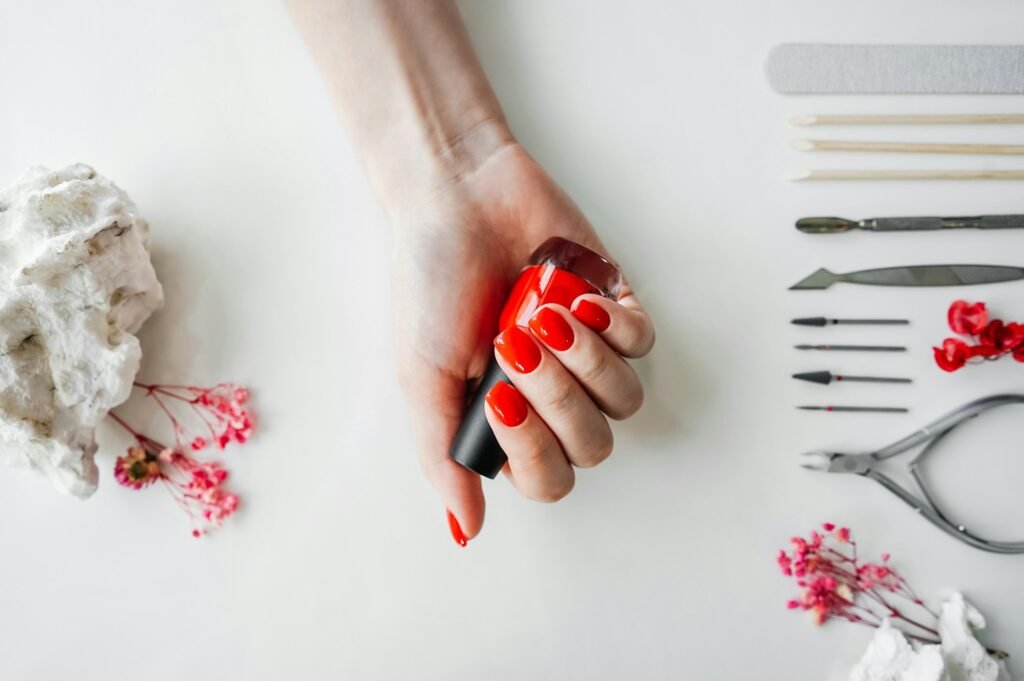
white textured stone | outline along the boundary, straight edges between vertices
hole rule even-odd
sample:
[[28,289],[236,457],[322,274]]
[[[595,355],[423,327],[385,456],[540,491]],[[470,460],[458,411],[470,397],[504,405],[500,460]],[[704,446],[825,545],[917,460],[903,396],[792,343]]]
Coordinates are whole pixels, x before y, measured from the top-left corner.
[[127,399],[141,359],[140,343],[133,334],[162,302],[163,293],[150,261],[148,225],[137,213],[135,205],[121,189],[86,165],[77,164],[55,171],[35,167],[13,185],[0,191],[0,458],[41,472],[60,490],[83,497],[95,491],[97,483],[95,427],[108,411]]
[[965,602],[961,594],[955,593],[943,603],[938,625],[941,643],[937,645],[923,645],[911,642],[885,619],[861,659],[851,672],[848,681],[1011,681],[1006,665],[988,655],[983,645],[974,637],[974,632],[984,629],[985,621],[977,610]]

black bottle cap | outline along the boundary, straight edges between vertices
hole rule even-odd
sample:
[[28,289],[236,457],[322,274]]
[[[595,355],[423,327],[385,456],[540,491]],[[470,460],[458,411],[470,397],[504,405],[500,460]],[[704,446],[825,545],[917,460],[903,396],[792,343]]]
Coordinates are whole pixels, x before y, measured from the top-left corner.
[[455,437],[450,452],[450,457],[466,468],[490,479],[495,478],[505,464],[507,457],[497,441],[486,417],[485,398],[488,391],[499,381],[509,381],[493,357],[481,381],[478,391],[467,408],[463,422]]

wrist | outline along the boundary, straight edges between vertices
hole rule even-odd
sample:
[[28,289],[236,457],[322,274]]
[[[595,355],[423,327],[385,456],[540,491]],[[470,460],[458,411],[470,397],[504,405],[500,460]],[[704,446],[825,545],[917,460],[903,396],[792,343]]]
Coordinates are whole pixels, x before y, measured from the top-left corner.
[[423,119],[396,126],[396,131],[402,131],[386,141],[389,149],[373,151],[365,155],[371,180],[386,210],[394,216],[432,199],[440,191],[471,175],[484,165],[502,149],[516,142],[499,110],[472,109],[462,114],[457,122]]

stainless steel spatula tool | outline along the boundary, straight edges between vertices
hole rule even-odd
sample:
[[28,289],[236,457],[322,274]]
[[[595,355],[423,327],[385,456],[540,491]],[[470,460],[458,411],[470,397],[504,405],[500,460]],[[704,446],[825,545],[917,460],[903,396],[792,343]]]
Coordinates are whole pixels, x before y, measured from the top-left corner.
[[871,231],[921,231],[968,228],[993,229],[1024,228],[1024,215],[985,215],[962,217],[914,217],[870,218],[862,220],[853,220],[836,217],[808,217],[799,219],[796,223],[796,228],[805,233],[819,234],[840,233],[857,229]]
[[867,285],[890,286],[954,286],[1004,282],[1024,279],[1024,268],[993,265],[921,265],[865,270],[847,273],[834,273],[826,269],[822,268],[790,287],[790,290],[817,290],[826,289],[834,283],[840,282]]

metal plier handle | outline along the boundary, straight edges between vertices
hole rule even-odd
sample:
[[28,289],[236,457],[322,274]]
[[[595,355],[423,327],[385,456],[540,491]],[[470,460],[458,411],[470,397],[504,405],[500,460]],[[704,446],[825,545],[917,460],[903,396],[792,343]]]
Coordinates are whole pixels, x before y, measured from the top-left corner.
[[[873,479],[910,506],[940,529],[970,546],[990,552],[1006,554],[1024,553],[1024,541],[1003,541],[986,539],[974,534],[961,524],[951,521],[935,501],[919,471],[920,464],[943,438],[959,425],[990,409],[1001,406],[1024,403],[1024,394],[1002,394],[972,401],[892,444],[873,452],[855,455],[821,451],[807,453],[803,468],[834,473],[847,473],[860,475]],[[926,443],[921,452],[908,463],[908,470],[920,492],[920,497],[896,483],[893,479],[876,469],[875,463],[893,457],[917,446]]]

